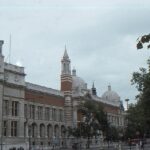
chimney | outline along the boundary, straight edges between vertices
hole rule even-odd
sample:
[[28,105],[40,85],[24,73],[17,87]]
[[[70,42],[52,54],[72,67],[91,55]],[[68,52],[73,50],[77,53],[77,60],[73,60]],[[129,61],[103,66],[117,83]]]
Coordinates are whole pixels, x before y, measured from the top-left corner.
[[0,40],[0,55],[2,55],[2,47],[4,43],[4,41],[2,40]]

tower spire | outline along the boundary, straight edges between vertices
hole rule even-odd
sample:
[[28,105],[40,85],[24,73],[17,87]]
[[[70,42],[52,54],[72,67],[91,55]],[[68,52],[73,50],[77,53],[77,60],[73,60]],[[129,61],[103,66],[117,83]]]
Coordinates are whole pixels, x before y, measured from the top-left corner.
[[67,50],[65,45],[65,49],[63,57],[61,61],[61,91],[64,92],[65,101],[64,105],[64,109],[65,121],[66,125],[71,127],[73,123],[73,111],[72,107],[73,105],[71,95],[72,97],[72,79],[70,63],[71,62],[67,53]]
[[92,93],[93,95],[97,95],[96,89],[94,84],[94,80],[93,82],[92,89]]
[[111,91],[111,85],[109,83],[108,87],[108,91]]
[[65,49],[63,58],[65,59],[69,59],[69,57],[67,51],[66,45],[65,44]]
[[66,47],[65,45],[65,49],[63,57],[61,61],[62,67],[61,66],[62,74],[71,75],[71,70],[70,61],[67,51]]

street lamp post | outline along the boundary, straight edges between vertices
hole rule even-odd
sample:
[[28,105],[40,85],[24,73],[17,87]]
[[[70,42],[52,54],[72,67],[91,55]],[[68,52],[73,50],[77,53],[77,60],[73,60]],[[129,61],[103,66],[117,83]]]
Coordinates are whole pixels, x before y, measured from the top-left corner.
[[127,104],[127,111],[129,106],[128,105],[129,99],[125,99],[125,100]]

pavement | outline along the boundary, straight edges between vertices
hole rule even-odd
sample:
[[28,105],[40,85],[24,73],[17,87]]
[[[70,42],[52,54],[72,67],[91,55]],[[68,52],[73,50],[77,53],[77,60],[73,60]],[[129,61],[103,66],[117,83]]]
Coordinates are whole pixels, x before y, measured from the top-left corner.
[[117,146],[117,147],[112,146],[108,147],[93,148],[85,149],[86,148],[82,148],[78,149],[80,148],[76,149],[66,149],[68,148],[58,149],[61,150],[150,150],[150,142],[149,144],[145,144],[144,147],[144,149],[142,149],[136,146],[131,146],[131,147],[127,145],[123,145],[120,147]]

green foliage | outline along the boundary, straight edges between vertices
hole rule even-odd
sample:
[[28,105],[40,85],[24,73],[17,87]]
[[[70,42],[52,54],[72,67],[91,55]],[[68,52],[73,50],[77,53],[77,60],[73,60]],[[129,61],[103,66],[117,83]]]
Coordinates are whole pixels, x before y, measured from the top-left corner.
[[[127,126],[126,135],[127,136],[131,138],[138,136],[144,136],[144,134],[148,134],[150,131],[150,108],[149,110],[150,102],[150,60],[147,61],[148,65],[148,69],[142,68],[141,67],[139,72],[134,72],[133,75],[131,82],[132,84],[136,85],[136,87],[139,92],[139,93],[136,98],[137,98],[137,104],[133,105],[130,106],[127,113],[128,114],[127,117],[128,122]],[[141,135],[137,135],[138,132]]]
[[87,138],[93,137],[94,136],[98,136],[100,134],[100,130],[104,132],[107,130],[108,126],[107,119],[107,115],[103,110],[103,109],[102,105],[98,102],[88,100],[90,101],[87,101],[80,106],[84,117],[83,119],[84,120],[79,123],[77,128],[74,128],[70,129],[69,134],[70,134],[75,137],[77,137],[81,136]]
[[[143,44],[146,43],[149,43],[150,41],[150,34],[146,35],[144,35],[136,40],[138,41],[138,42],[136,46],[137,46],[137,49],[142,49],[143,48]],[[147,47],[148,48],[150,48],[150,44],[148,44]]]
[[81,121],[78,125],[78,127],[74,128],[70,128],[68,133],[73,136],[77,138],[79,137],[83,137],[89,139],[93,137],[94,136],[96,137],[100,135],[100,132],[98,131],[102,131],[104,136],[106,137],[106,140],[118,140],[119,136],[119,130],[114,127],[109,125],[108,121],[107,120],[107,115],[104,111],[102,104],[99,102],[94,101],[90,100],[83,103],[81,104],[80,109],[82,111],[84,118],[83,116],[83,121]]
[[[85,114],[86,120],[84,121],[89,122],[90,122],[91,116],[93,120],[92,119],[93,125],[95,125],[97,130],[102,130],[103,132],[107,132],[106,131],[108,127],[107,114],[104,112],[103,107],[101,104],[101,103],[94,101],[86,101],[83,105],[83,107],[85,111],[84,116]],[[92,116],[89,115],[92,114]]]
[[119,131],[116,127],[112,126],[110,126],[108,130],[108,137],[107,135],[108,140],[115,141],[117,140],[118,142],[119,138]]
[[143,136],[145,132],[145,120],[143,108],[141,106],[140,102],[136,103],[138,104],[134,104],[130,105],[130,106],[127,112],[127,118],[128,122],[125,137],[126,135],[127,140],[129,138],[136,138],[140,136]]

